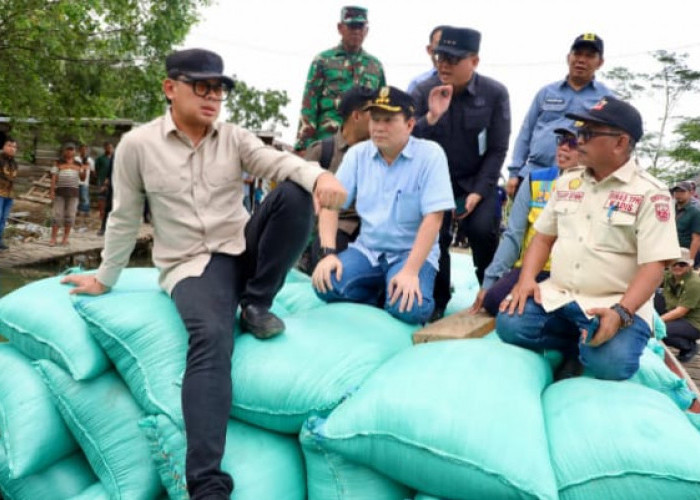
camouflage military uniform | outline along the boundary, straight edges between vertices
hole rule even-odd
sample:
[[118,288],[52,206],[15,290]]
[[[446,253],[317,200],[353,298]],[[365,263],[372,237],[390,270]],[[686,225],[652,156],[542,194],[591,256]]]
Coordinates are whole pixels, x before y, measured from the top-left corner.
[[385,77],[381,62],[375,57],[362,50],[356,53],[349,53],[341,45],[318,54],[310,66],[302,103],[301,114],[295,150],[304,150],[312,143],[331,135],[338,130],[343,121],[337,110],[341,95],[354,86],[364,86],[376,89],[385,85]]

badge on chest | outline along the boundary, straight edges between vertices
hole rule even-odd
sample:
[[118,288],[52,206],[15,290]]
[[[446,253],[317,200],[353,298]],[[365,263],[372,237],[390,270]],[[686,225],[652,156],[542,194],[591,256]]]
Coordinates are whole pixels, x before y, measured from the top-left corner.
[[636,215],[639,211],[642,202],[644,197],[641,195],[634,194],[617,191],[611,191],[605,201],[604,208],[608,210],[613,210],[618,212],[632,215]]

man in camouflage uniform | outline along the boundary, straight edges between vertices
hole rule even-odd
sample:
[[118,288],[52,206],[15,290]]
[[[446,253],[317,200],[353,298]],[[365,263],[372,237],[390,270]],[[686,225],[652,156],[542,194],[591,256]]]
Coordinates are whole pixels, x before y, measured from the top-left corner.
[[337,110],[341,95],[352,87],[359,86],[377,89],[385,85],[385,78],[382,65],[379,60],[362,49],[362,44],[368,32],[367,9],[358,7],[346,6],[341,9],[341,19],[337,27],[341,37],[341,43],[336,47],[322,52],[315,57],[310,67],[303,97],[299,127],[295,147],[296,151],[304,151],[314,142],[334,134],[343,122]]

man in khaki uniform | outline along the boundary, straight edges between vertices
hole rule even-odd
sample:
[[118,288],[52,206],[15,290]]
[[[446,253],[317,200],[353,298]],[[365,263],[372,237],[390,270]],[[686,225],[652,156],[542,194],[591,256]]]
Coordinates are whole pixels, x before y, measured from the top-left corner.
[[[578,359],[594,377],[619,381],[631,377],[639,368],[639,359],[650,335],[653,309],[651,298],[662,279],[665,263],[680,256],[670,195],[665,185],[639,168],[632,156],[634,146],[643,134],[641,117],[634,107],[613,97],[605,97],[585,113],[565,115],[580,122],[578,131],[580,163],[586,166],[572,169],[560,177],[549,201],[535,225],[536,234],[525,255],[520,279],[501,305],[496,329],[504,341],[537,350],[554,349],[564,352],[566,370],[572,369],[572,373],[560,373],[561,377],[576,373],[571,363]],[[534,279],[551,253],[551,278],[538,284]]]

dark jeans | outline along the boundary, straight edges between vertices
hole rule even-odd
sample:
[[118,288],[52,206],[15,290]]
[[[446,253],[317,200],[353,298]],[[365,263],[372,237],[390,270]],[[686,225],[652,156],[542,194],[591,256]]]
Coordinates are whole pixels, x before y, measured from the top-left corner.
[[[667,331],[667,336],[662,340],[665,344],[676,348],[682,351],[689,351],[700,337],[700,331],[696,328],[685,318],[680,318],[672,321],[665,322]],[[658,314],[662,315],[667,312],[665,300],[661,292],[657,291],[654,298],[654,306]]]
[[[499,201],[495,188],[492,194],[482,199],[473,212],[460,222],[460,226],[468,239],[472,252],[478,283],[482,283],[486,267],[490,264],[498,244],[498,222],[494,216],[495,211]],[[449,249],[452,238],[451,230],[452,226],[452,213],[448,210],[444,215],[439,237],[440,255],[438,272],[435,282],[434,296],[436,309],[444,310],[451,298],[450,284],[451,268]]]
[[[494,284],[487,292],[484,298],[483,307],[490,315],[495,317],[498,313],[500,304],[511,291],[519,279],[521,268],[514,268],[499,279]],[[536,277],[536,282],[539,283],[550,277],[549,271],[541,271]]]
[[252,216],[245,229],[246,251],[240,255],[213,254],[202,276],[183,279],[173,288],[172,297],[189,334],[189,345],[182,389],[182,405],[187,443],[186,472],[188,488],[191,500],[208,499],[228,499],[233,489],[233,479],[221,469],[221,460],[224,453],[227,423],[232,401],[231,359],[234,341],[233,334],[236,310],[239,303],[243,306],[253,304],[269,307],[284,281],[285,277],[304,247],[311,227],[312,204],[310,195],[295,183],[283,182],[268,195],[257,212]]

